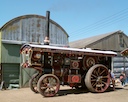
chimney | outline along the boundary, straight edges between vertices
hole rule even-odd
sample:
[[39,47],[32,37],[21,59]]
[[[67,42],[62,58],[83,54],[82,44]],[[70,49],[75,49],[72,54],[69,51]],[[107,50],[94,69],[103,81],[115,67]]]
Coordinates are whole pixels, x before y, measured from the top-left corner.
[[50,11],[46,11],[46,30],[45,34],[44,45],[49,45],[49,41],[50,43],[49,38],[49,31],[50,19]]

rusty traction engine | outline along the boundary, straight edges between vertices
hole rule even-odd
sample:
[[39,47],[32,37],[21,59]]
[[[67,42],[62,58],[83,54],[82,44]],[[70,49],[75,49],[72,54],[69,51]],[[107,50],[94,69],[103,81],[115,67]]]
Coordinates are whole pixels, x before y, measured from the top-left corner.
[[111,69],[112,65],[112,57],[116,55],[116,53],[111,51],[103,51],[87,49],[80,49],[72,48],[58,47],[46,45],[44,45],[26,44],[22,46],[20,51],[22,56],[22,61],[21,66],[24,68],[32,68],[36,69],[39,73],[34,74],[30,80],[30,87],[33,92],[38,93],[38,92],[42,95],[46,97],[55,96],[59,90],[61,84],[62,85],[68,85],[71,87],[78,88],[82,87],[83,88],[87,88],[92,92],[104,92],[109,87],[110,83],[110,77],[108,69]]

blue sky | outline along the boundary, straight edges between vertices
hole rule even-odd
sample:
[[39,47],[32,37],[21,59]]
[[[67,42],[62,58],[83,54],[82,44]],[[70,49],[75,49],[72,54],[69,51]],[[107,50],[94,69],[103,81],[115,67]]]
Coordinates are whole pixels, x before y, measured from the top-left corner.
[[18,17],[19,16],[31,14],[35,14],[39,15],[46,16],[46,11],[50,10],[50,19],[54,20],[57,23],[63,28],[65,29],[69,36],[69,42],[93,36],[101,34],[103,34],[119,30],[122,30],[127,36],[128,34],[128,0],[0,0],[1,3],[0,8],[0,27],[1,27],[7,22],[14,18]]

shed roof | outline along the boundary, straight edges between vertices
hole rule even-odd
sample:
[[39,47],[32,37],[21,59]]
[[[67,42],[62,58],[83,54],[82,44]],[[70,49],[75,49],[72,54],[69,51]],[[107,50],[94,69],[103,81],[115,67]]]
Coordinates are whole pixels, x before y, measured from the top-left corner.
[[[15,21],[27,18],[32,18],[33,17],[45,19],[46,17],[41,15],[31,14],[27,14],[29,15],[24,15],[17,17],[14,18],[7,22],[1,27],[0,28],[1,32],[2,30],[3,29],[10,24],[14,23]],[[64,31],[67,36],[69,37],[68,33],[57,23],[51,19],[50,18],[50,22],[55,24],[57,26],[63,31]]]
[[[32,14],[28,15],[25,15],[14,18],[3,25],[0,29],[1,35],[2,33],[2,43],[13,44],[21,44],[29,42],[36,43],[40,43],[44,41],[45,31],[46,21],[46,17],[44,16]],[[67,32],[57,23],[51,19],[50,20],[50,29],[49,27],[50,33],[50,37],[51,35],[50,41],[51,39],[50,43],[56,45],[56,44],[60,46],[65,45],[65,46],[69,46],[68,36],[69,38],[69,36]],[[58,36],[56,37],[58,38],[54,38],[54,35]],[[59,40],[57,39],[61,38],[64,40]]]
[[89,45],[96,42],[97,41],[105,38],[114,34],[121,33],[123,32],[120,30],[117,31],[111,32],[105,34],[101,34],[96,36],[91,37],[82,39],[75,41],[69,43],[70,47],[79,48],[84,48]]

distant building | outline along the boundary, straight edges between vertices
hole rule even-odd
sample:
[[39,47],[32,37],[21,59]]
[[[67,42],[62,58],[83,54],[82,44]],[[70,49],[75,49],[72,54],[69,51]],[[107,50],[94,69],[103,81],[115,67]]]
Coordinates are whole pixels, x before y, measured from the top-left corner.
[[118,54],[117,56],[113,58],[113,69],[117,77],[118,77],[122,69],[123,70],[124,68],[128,68],[128,62],[123,56],[122,57],[120,53],[123,49],[128,48],[128,39],[127,35],[123,33],[123,32],[119,30],[119,31],[112,32],[108,33],[95,36],[88,38],[83,39],[75,41],[69,43],[70,47],[79,48],[88,48],[102,50],[109,50],[117,52]]

